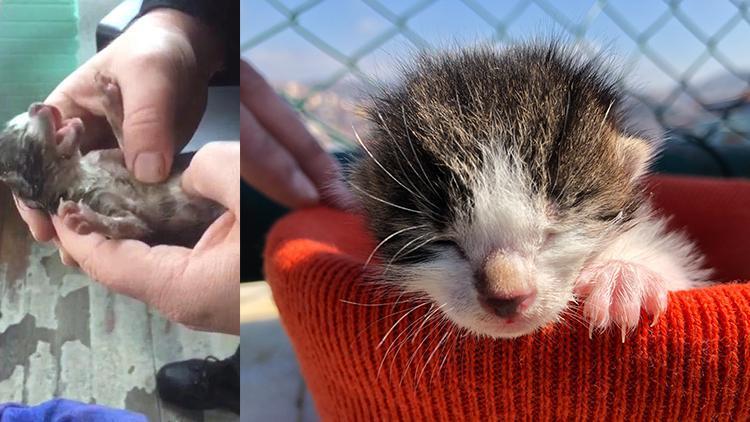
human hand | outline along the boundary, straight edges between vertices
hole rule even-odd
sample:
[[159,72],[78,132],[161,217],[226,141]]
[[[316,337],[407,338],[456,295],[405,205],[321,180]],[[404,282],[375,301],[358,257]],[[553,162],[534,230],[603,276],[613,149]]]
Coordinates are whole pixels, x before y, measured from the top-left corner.
[[239,334],[239,316],[240,242],[240,147],[238,142],[214,142],[206,145],[197,152],[182,177],[182,187],[187,193],[213,199],[229,209],[209,227],[194,248],[160,245],[151,247],[137,240],[111,240],[97,233],[80,235],[67,228],[58,216],[53,216],[52,221],[61,245],[89,276],[116,292],[130,296],[158,309],[169,319],[200,330]]
[[315,205],[321,200],[333,206],[345,207],[352,202],[352,196],[339,177],[341,171],[335,160],[324,150],[307,130],[294,112],[274,91],[258,72],[241,59],[240,64],[241,92],[240,117],[240,130],[242,161],[242,176],[246,182],[280,204],[293,208]]
[[[170,172],[174,155],[185,145],[197,127],[206,105],[208,79],[219,68],[223,56],[218,39],[209,28],[195,19],[178,11],[164,8],[152,11],[137,20],[119,37],[62,81],[44,102],[59,108],[64,120],[79,118],[83,121],[85,129],[81,141],[81,151],[119,146],[123,149],[126,165],[138,180],[149,183],[163,181]],[[18,209],[36,240],[58,242],[55,231],[47,215],[30,209],[17,200]],[[122,104],[109,104],[98,84],[101,76],[111,79],[119,89]],[[61,249],[63,261],[71,261]]]

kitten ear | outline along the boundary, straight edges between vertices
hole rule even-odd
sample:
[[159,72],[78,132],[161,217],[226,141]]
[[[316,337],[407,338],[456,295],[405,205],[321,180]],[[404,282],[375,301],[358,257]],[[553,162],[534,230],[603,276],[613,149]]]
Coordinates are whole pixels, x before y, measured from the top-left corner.
[[617,151],[619,158],[623,164],[626,172],[630,177],[630,181],[635,181],[647,173],[651,164],[654,154],[654,146],[642,138],[626,136],[620,136],[617,142]]

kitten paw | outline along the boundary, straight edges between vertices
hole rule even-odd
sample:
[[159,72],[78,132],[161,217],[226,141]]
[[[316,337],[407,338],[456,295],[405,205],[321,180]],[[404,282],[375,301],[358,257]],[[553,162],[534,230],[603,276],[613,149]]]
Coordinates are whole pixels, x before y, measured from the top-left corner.
[[61,200],[57,213],[62,220],[66,227],[80,235],[86,235],[91,233],[96,230],[98,226],[96,213],[95,213],[85,205],[71,201],[65,201]]
[[94,76],[94,81],[99,91],[104,97],[105,105],[118,105],[121,101],[121,93],[119,87],[114,78],[102,73],[96,73]]
[[55,140],[58,152],[63,158],[69,158],[80,152],[80,140],[84,131],[84,127],[81,118],[72,118],[65,121],[60,129],[58,129],[55,135]]
[[666,310],[668,296],[665,282],[660,276],[644,266],[631,262],[613,260],[593,265],[584,269],[577,280],[576,293],[584,298],[583,312],[590,325],[589,331],[590,337],[594,330],[603,330],[613,325],[620,327],[623,343],[627,332],[635,329],[638,324],[642,308],[652,317],[652,326],[656,323],[660,315]]
[[121,148],[123,147],[123,143],[122,128],[124,117],[122,94],[119,86],[114,78],[98,72],[95,76],[95,83],[100,93],[104,114]]

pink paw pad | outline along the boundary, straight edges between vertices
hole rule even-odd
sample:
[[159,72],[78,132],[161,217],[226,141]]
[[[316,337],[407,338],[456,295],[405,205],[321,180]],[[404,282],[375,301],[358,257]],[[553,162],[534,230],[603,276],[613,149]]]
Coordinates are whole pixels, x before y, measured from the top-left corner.
[[88,234],[94,231],[93,225],[87,215],[87,210],[83,208],[78,204],[72,201],[61,201],[57,213],[62,219],[66,227],[79,234],[84,235]]
[[576,293],[585,298],[583,312],[590,325],[590,335],[595,329],[602,330],[614,325],[621,329],[623,343],[627,332],[636,328],[640,319],[642,308],[653,318],[652,327],[667,308],[667,290],[661,277],[647,268],[632,262],[612,260],[600,264],[596,264],[583,270],[577,281]]
[[72,156],[78,150],[81,136],[84,132],[84,128],[81,118],[72,118],[64,121],[59,129],[55,132],[55,140],[59,153],[66,157]]

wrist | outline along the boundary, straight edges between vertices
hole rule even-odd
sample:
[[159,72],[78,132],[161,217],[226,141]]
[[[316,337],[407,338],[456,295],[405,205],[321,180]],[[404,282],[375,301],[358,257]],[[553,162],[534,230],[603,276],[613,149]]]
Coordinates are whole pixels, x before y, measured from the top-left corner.
[[224,58],[223,45],[217,31],[196,18],[178,10],[167,8],[157,8],[140,17],[133,25],[154,25],[168,31],[177,33],[185,37],[192,48],[195,55],[196,63],[204,73],[207,80],[222,67]]

